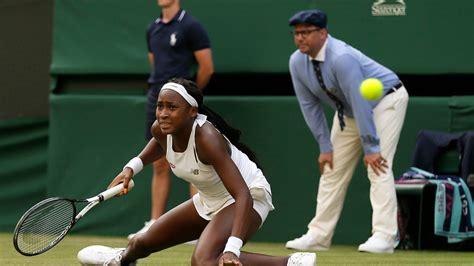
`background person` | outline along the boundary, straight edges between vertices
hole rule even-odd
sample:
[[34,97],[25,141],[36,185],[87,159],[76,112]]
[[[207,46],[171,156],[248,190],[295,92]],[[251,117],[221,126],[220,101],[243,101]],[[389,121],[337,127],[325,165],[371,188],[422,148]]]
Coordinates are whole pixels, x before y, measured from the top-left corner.
[[[155,119],[156,102],[159,90],[166,81],[174,77],[191,78],[191,69],[197,62],[196,82],[201,91],[209,82],[214,70],[209,37],[200,23],[180,7],[180,0],[157,0],[162,12],[160,17],[148,26],[147,33],[148,56],[151,66],[151,73],[148,80],[149,88],[147,95],[146,140],[151,139],[150,129]],[[144,226],[137,233],[144,233],[157,218],[165,212],[171,184],[168,162],[163,158],[153,163],[151,220],[147,221]],[[196,191],[190,185],[190,194],[193,195]],[[128,235],[129,240],[133,237],[135,233]]]
[[143,234],[138,234],[130,240],[127,248],[116,249],[103,246],[90,246],[79,251],[78,258],[81,263],[88,264],[128,265],[153,253],[193,239],[199,239],[192,256],[192,265],[314,265],[316,258],[314,253],[295,253],[289,256],[277,257],[239,251],[240,249],[260,227],[273,207],[270,186],[258,165],[257,159],[251,150],[239,141],[240,131],[228,125],[219,115],[203,105],[203,96],[194,82],[182,79],[174,79],[162,87],[157,103],[156,120],[152,128],[153,137],[138,156],[132,159],[112,182],[109,187],[114,186],[123,181],[126,189],[130,180],[146,165],[164,156],[167,158],[175,175],[195,185],[199,192],[192,198],[159,217],[157,221]]
[[[367,168],[370,185],[370,199],[373,211],[372,220],[372,236],[363,244],[359,245],[359,251],[386,253],[393,252],[397,229],[397,204],[392,164],[405,116],[408,99],[408,93],[394,72],[376,62],[354,48],[328,34],[326,14],[319,9],[299,11],[289,19],[289,25],[294,27],[294,40],[298,49],[291,55],[289,64],[292,81],[298,101],[308,127],[319,144],[320,152],[318,160],[321,176],[318,189],[316,215],[308,225],[308,231],[302,236],[286,243],[287,248],[306,250],[328,250],[342,209],[347,189],[361,154],[364,153],[364,163]],[[367,78],[379,78],[384,86],[384,94],[379,100],[369,102],[361,97],[358,86]],[[330,133],[321,103],[325,103],[337,110]]]

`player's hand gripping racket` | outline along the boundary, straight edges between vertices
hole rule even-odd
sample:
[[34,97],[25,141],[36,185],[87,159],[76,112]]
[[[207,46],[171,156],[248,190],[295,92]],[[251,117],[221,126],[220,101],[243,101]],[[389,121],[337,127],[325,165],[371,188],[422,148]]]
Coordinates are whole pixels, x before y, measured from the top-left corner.
[[[123,191],[123,183],[119,184],[91,198],[80,200],[75,200],[57,197],[49,198],[38,203],[29,209],[19,220],[14,231],[13,243],[16,250],[23,255],[28,256],[38,255],[47,251],[52,248],[61,241],[75,224],[91,209],[101,202],[107,200]],[[81,203],[88,203],[78,214],[77,209]],[[129,181],[128,190],[132,189],[134,185],[133,179]]]

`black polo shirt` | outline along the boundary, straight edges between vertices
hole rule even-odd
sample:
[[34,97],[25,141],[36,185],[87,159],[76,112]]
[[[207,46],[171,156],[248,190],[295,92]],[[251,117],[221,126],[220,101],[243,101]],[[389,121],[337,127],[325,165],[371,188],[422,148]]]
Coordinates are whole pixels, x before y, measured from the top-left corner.
[[206,32],[200,23],[193,17],[181,9],[171,21],[167,23],[163,23],[160,17],[149,25],[147,31],[147,39],[148,51],[154,54],[154,67],[147,82],[154,84],[162,84],[171,78],[178,77],[190,79],[192,75],[191,71],[196,63],[193,52],[210,47],[210,41]]

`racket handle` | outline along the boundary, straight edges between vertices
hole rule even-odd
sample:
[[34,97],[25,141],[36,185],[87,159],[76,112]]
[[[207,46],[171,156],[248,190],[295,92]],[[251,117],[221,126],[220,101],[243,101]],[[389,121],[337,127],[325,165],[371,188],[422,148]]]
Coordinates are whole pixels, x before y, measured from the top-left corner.
[[[107,200],[123,191],[124,187],[123,183],[121,183],[99,194],[100,201],[104,201]],[[128,187],[129,192],[134,186],[134,181],[132,180],[130,180]]]

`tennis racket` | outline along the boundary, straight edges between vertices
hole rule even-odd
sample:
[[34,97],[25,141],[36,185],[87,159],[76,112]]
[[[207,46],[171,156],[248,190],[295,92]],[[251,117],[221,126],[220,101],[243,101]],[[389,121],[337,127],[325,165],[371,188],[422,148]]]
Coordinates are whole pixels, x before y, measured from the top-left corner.
[[[41,254],[49,250],[59,243],[79,220],[89,211],[98,204],[120,193],[124,188],[122,183],[93,197],[86,199],[78,200],[56,197],[46,199],[38,203],[32,207],[21,217],[16,226],[14,232],[13,241],[15,249],[24,256],[33,256]],[[134,184],[133,180],[130,180],[128,188],[129,190],[133,188]],[[78,214],[78,208],[87,203]]]

